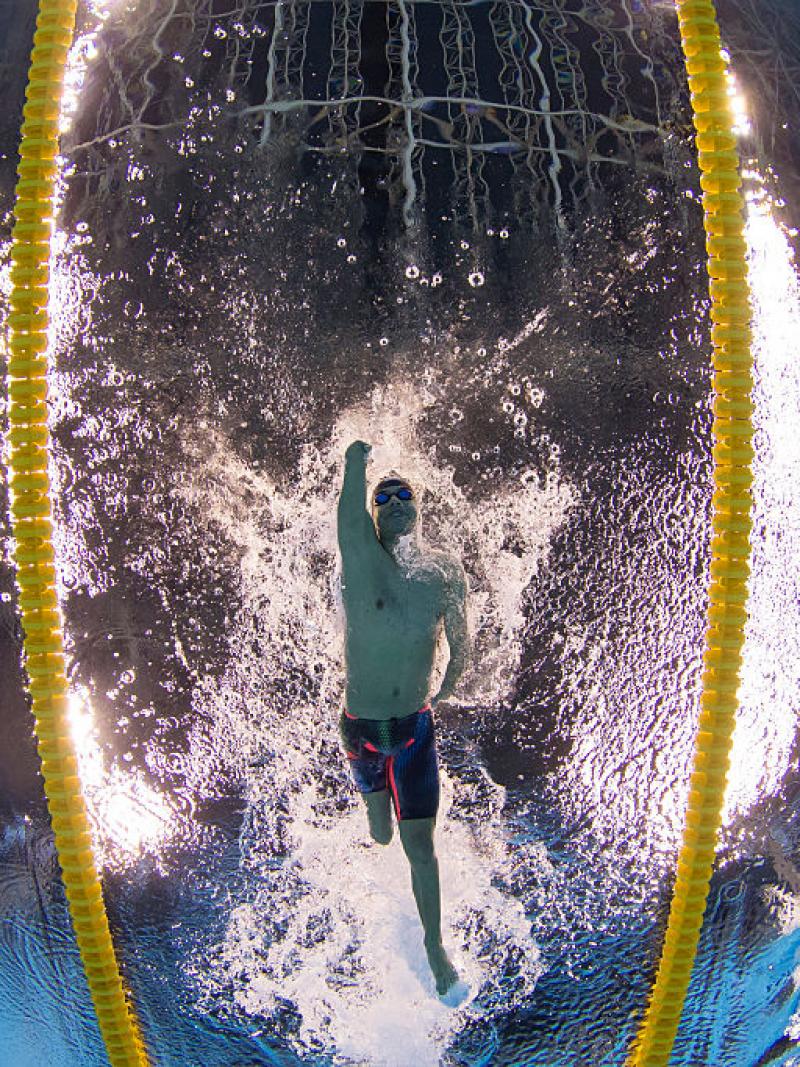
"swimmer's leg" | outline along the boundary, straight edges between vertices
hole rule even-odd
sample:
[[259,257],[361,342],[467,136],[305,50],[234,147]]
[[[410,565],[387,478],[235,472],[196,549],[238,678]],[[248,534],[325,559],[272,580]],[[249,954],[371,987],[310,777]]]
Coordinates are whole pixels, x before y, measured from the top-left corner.
[[366,803],[370,833],[373,839],[380,844],[387,844],[391,841],[393,833],[390,795],[387,789],[362,794]]
[[439,867],[434,848],[433,837],[435,818],[404,819],[399,822],[399,832],[403,847],[411,866],[412,887],[424,933],[424,943],[430,966],[436,982],[437,993],[441,996],[447,993],[459,980],[459,976],[446,954],[441,941],[441,913]]

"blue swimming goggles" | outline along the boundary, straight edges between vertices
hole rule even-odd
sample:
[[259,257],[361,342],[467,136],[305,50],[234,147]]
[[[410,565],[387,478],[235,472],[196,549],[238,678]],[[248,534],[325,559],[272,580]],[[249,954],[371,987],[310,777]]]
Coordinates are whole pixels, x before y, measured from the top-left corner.
[[396,496],[399,500],[406,501],[413,499],[413,493],[407,486],[402,486],[395,488],[391,488],[377,492],[374,497],[374,504],[381,506],[389,501],[392,496]]

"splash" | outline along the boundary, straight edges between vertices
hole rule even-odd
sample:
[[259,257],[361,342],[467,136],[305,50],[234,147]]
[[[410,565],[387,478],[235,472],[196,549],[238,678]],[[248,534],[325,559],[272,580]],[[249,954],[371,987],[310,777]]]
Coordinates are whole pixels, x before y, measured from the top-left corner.
[[[507,1011],[530,995],[540,970],[539,955],[520,902],[507,897],[493,885],[497,859],[478,847],[470,823],[480,815],[474,806],[468,822],[451,818],[455,787],[446,775],[438,836],[446,946],[472,994],[456,1013],[438,1001],[423,947],[422,933],[411,891],[408,865],[397,839],[384,849],[368,841],[364,812],[353,806],[338,814],[335,825],[321,825],[315,813],[317,784],[312,780],[292,793],[292,850],[279,870],[266,838],[254,829],[265,824],[275,803],[273,788],[256,787],[251,798],[252,826],[244,833],[247,865],[259,874],[254,893],[232,909],[224,940],[199,957],[192,970],[210,1004],[224,982],[232,982],[235,1008],[250,1016],[273,1018],[288,1014],[294,1019],[292,1044],[300,1051],[336,1048],[336,1062],[404,1067],[407,1063],[439,1064],[443,1045],[464,1022],[496,1010],[501,998]],[[498,819],[494,819],[492,832],[503,835]]]
[[512,691],[522,649],[525,593],[545,559],[554,533],[561,527],[577,498],[576,490],[558,475],[558,450],[553,453],[553,467],[544,479],[527,469],[488,500],[475,501],[469,487],[455,484],[453,467],[439,463],[419,445],[419,421],[436,402],[437,386],[443,386],[449,372],[446,360],[442,366],[425,368],[422,388],[402,378],[375,389],[367,402],[346,412],[337,426],[332,457],[333,467],[349,441],[360,437],[374,445],[367,479],[375,483],[397,466],[415,487],[420,501],[418,528],[421,540],[462,560],[469,581],[468,616],[474,643],[472,663],[461,687],[462,703],[494,705],[503,702]]
[[[249,468],[218,430],[207,429],[186,444],[192,476],[180,490],[205,524],[219,528],[239,552],[242,608],[228,636],[230,659],[224,678],[199,684],[193,699],[202,726],[193,736],[184,770],[189,788],[200,794],[212,790],[221,762],[241,778],[248,806],[240,843],[246,887],[232,905],[222,941],[199,949],[191,969],[203,1000],[210,1002],[233,985],[233,1011],[281,1021],[297,1050],[339,1050],[340,1062],[397,1065],[438,1063],[441,1049],[465,1018],[512,1008],[529,996],[539,972],[539,957],[521,899],[495,885],[511,858],[535,872],[548,862],[536,845],[513,844],[502,814],[505,792],[483,773],[473,752],[452,771],[444,760],[438,838],[443,890],[444,940],[472,994],[456,1013],[438,1002],[426,959],[405,856],[397,839],[384,849],[372,843],[339,748],[336,721],[343,685],[343,635],[336,595],[335,513],[345,445],[358,436],[374,443],[372,475],[394,465],[425,491],[421,506],[426,539],[463,560],[473,586],[470,596],[475,636],[474,660],[460,702],[500,701],[512,683],[519,656],[524,593],[573,497],[567,486],[510,486],[475,509],[447,467],[436,463],[414,436],[424,399],[395,380],[364,404],[342,413],[326,452],[306,443],[298,459],[299,474],[286,495],[268,477]],[[502,544],[511,527],[526,551],[509,557]],[[441,730],[449,731],[446,709],[441,712]]]

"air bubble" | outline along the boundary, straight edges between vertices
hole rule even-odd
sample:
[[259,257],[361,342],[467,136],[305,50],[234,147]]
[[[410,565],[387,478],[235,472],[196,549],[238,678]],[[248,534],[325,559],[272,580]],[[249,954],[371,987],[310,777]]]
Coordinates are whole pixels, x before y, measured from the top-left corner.
[[214,30],[214,36],[219,39],[223,39],[227,37],[227,33],[221,26],[217,26]]
[[347,257],[347,262],[352,264],[356,262],[356,256],[353,254],[349,254]]
[[484,283],[484,275],[479,271],[475,271],[470,274],[468,278],[469,284],[473,287],[481,287]]
[[436,272],[432,277],[431,282],[432,287],[436,287],[442,283],[442,276],[440,272]]
[[347,243],[345,238],[344,237],[340,237],[337,241],[337,246],[340,248],[345,248]]
[[517,383],[513,383],[509,385],[509,390],[513,396],[519,396],[521,391],[520,385]]
[[508,229],[503,228],[500,232],[500,237],[505,240],[509,238],[509,233]]
[[386,337],[381,337],[379,341],[380,346],[382,347],[386,347],[389,343],[389,339]]
[[505,400],[502,405],[503,410],[508,414],[514,413],[515,408],[514,404],[509,400]]
[[410,265],[406,268],[405,273],[406,277],[412,280],[417,279],[420,274],[419,268],[415,265]]

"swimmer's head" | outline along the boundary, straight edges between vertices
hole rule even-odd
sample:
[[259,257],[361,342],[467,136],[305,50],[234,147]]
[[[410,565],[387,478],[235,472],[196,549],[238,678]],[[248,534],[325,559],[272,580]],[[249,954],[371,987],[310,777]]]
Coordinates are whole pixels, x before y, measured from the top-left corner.
[[371,496],[372,517],[381,540],[398,538],[412,533],[416,526],[418,517],[418,504],[417,495],[410,483],[396,472],[391,472],[388,476],[380,481],[373,490]]

